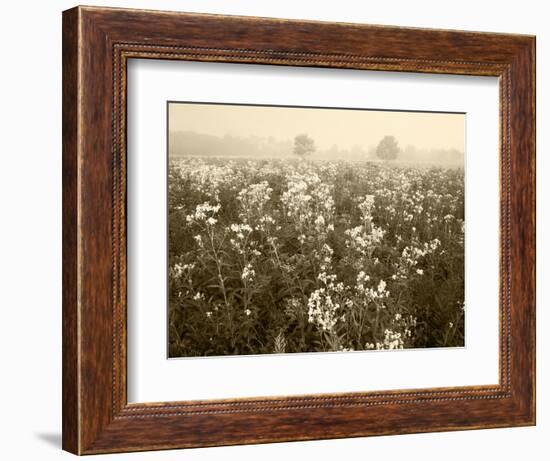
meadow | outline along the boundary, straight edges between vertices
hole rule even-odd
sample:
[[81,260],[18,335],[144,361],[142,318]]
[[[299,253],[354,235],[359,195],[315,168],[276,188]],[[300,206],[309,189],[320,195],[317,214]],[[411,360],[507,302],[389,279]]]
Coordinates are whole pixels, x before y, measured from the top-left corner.
[[169,245],[169,356],[176,357],[263,354],[272,353],[348,351],[464,346],[464,172],[462,168],[414,167],[384,162],[317,162],[299,159],[259,160],[184,157],[170,160],[168,181]]

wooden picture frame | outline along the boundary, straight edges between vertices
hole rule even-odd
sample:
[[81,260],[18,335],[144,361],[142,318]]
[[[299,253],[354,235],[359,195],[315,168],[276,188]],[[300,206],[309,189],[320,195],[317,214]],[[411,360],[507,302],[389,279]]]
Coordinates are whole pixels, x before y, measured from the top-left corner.
[[[76,7],[63,13],[63,449],[76,454],[85,454],[348,437],[535,425],[535,38],[530,36],[301,21],[87,7]],[[500,223],[500,381],[498,385],[339,394],[143,404],[126,403],[126,169],[126,65],[129,58],[209,61],[449,74],[497,76],[500,83],[500,156],[501,166]]]

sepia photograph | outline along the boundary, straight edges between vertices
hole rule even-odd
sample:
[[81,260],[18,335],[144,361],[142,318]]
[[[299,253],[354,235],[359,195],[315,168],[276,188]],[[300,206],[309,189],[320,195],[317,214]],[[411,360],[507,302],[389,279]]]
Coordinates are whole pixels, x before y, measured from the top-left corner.
[[465,113],[400,111],[363,108],[305,107],[171,101],[167,103],[168,147],[168,352],[169,358],[297,353],[371,351],[465,346],[464,259],[464,188]]

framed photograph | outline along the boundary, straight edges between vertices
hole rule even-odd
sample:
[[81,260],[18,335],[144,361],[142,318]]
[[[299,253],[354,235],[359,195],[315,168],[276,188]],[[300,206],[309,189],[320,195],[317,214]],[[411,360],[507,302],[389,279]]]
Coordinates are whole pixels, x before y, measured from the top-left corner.
[[532,36],[88,7],[76,7],[63,13],[63,449],[78,454],[86,454],[531,425],[535,424],[535,40]]

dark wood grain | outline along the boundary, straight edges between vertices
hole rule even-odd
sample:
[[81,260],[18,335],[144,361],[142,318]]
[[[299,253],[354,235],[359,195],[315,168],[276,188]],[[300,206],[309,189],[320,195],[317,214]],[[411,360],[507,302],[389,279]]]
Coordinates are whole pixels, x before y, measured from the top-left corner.
[[62,103],[63,107],[62,124],[62,229],[62,328],[63,332],[62,343],[62,398],[63,402],[62,441],[63,448],[74,453],[80,451],[78,434],[80,429],[78,408],[79,394],[78,372],[79,368],[78,353],[78,251],[77,244],[78,210],[77,195],[78,165],[78,87],[78,11],[74,9],[65,13],[63,18],[62,73]]
[[[77,454],[313,439],[529,425],[535,423],[535,71],[535,38],[526,36],[238,17],[81,7],[63,13],[63,448]],[[205,401],[128,404],[126,397],[126,62],[133,58],[209,61],[498,76],[500,80],[501,177],[500,378],[499,385],[437,389]]]

